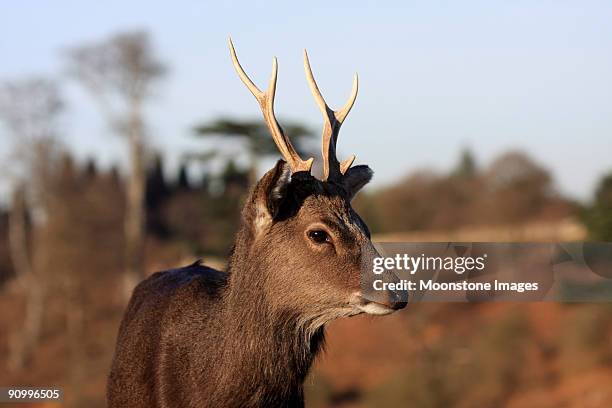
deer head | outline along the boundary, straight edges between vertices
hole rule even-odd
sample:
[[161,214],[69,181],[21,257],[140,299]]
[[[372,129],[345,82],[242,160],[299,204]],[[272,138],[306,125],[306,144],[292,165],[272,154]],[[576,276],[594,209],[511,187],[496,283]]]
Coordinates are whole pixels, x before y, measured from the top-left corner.
[[375,301],[366,298],[362,293],[362,269],[378,254],[371,242],[368,227],[351,206],[351,200],[359,190],[371,180],[373,173],[367,165],[352,166],[355,155],[341,162],[336,158],[336,145],[340,128],[356,100],[358,89],[358,78],[355,74],[351,96],[342,109],[334,111],[327,105],[315,81],[306,51],[304,51],[304,66],[309,87],[323,115],[324,122],[322,140],[323,176],[320,180],[311,175],[312,159],[302,160],[276,119],[274,111],[274,103],[277,79],[277,59],[273,59],[272,73],[267,90],[262,92],[242,69],[230,38],[229,46],[233,64],[240,78],[259,103],[266,124],[284,160],[279,160],[275,167],[266,173],[254,188],[243,211],[243,236],[242,240],[243,251],[252,254],[249,258],[250,269],[259,271],[258,279],[277,309],[295,309],[314,326],[319,326],[333,318],[361,313],[386,314],[405,306],[405,301],[399,293],[390,292],[385,294],[384,299]]

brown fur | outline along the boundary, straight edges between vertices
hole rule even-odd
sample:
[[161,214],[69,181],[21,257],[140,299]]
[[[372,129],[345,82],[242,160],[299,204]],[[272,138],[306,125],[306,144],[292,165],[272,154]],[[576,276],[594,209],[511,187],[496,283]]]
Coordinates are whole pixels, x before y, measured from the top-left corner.
[[[322,182],[304,172],[291,175],[287,164],[280,162],[258,182],[244,207],[242,221],[226,272],[220,272],[197,263],[184,268],[153,274],[135,289],[119,331],[115,356],[108,383],[108,407],[268,407],[303,406],[303,381],[324,339],[324,324],[333,319],[359,313],[349,302],[350,294],[360,290],[360,267],[363,260],[376,255],[366,226],[350,206],[350,199],[371,177],[371,170],[365,166],[357,166],[350,170],[342,184]],[[334,239],[333,245],[314,245],[306,233],[313,225],[326,230]]]

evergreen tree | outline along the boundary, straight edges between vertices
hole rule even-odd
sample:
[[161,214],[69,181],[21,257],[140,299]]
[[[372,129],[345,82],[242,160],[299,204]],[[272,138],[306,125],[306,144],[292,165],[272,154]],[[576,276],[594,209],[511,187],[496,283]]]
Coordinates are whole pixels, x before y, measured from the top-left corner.
[[612,241],[612,172],[602,178],[597,188],[594,201],[590,208],[586,209],[584,215],[584,220],[591,238],[600,241]]

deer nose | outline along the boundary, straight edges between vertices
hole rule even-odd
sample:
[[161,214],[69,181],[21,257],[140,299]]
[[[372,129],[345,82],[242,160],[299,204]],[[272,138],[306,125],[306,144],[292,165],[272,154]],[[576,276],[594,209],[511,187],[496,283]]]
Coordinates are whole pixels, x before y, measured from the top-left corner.
[[390,285],[385,288],[386,290],[380,292],[380,293],[374,300],[379,303],[392,309],[397,310],[405,308],[408,302],[408,291],[399,289],[397,285],[400,284],[401,279],[397,271],[390,269],[380,275],[383,281],[389,284],[393,284],[397,286]]
[[396,291],[388,290],[386,293],[386,299],[379,302],[376,302],[395,310],[399,310],[405,308],[408,302],[408,296],[407,291]]

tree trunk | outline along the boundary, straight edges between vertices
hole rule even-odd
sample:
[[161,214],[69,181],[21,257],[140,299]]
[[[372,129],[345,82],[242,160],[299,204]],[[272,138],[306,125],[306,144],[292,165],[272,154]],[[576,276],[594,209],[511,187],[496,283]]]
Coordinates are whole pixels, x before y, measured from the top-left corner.
[[128,301],[134,287],[144,276],[144,264],[145,216],[144,204],[145,184],[143,129],[139,107],[135,103],[129,124],[128,135],[130,163],[130,173],[127,181],[125,225],[126,251],[126,265],[124,281],[124,298]]
[[27,366],[34,352],[38,346],[43,319],[44,307],[44,288],[42,284],[34,279],[26,279],[27,289],[26,311],[23,328],[13,336],[10,346],[10,355],[8,361],[8,369],[14,371],[19,371]]
[[11,209],[9,216],[9,236],[10,254],[15,275],[18,281],[23,285],[23,280],[32,273],[32,268],[28,251],[27,238],[26,213],[25,190],[24,186],[20,185],[14,191]]
[[42,325],[44,309],[44,285],[36,275],[32,266],[28,250],[26,221],[27,211],[25,196],[25,190],[22,186],[18,186],[14,194],[9,223],[9,236],[11,257],[16,276],[26,297],[26,309],[23,327],[11,338],[8,362],[7,360],[9,370],[16,371],[23,369],[29,361],[38,344]]

